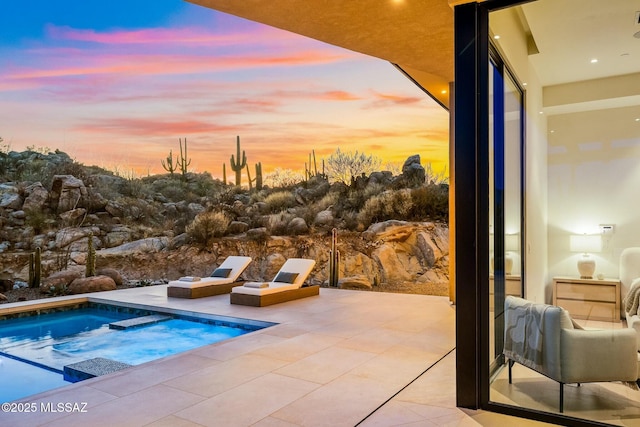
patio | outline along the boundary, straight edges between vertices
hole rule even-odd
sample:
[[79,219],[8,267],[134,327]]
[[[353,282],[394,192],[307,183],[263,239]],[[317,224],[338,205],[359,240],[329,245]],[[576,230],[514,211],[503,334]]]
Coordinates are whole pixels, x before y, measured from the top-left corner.
[[[126,303],[276,322],[276,326],[105,376],[92,379],[37,395],[22,401],[40,403],[88,403],[84,413],[49,412],[21,413],[0,413],[0,424],[15,426],[243,426],[297,426],[498,425],[516,422],[520,425],[540,425],[529,420],[514,419],[498,414],[458,409],[455,404],[455,309],[445,297],[353,291],[322,288],[319,296],[261,308],[231,305],[227,295],[188,300],[167,297],[166,285],[89,294],[93,302]],[[3,304],[1,310],[33,303]]]

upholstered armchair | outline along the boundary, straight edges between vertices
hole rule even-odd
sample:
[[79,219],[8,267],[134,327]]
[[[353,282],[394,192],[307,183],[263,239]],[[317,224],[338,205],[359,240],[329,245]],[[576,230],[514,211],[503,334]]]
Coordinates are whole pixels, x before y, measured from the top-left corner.
[[512,382],[512,366],[516,362],[532,369],[558,382],[560,387],[559,410],[563,413],[564,384],[615,381],[625,381],[634,382],[639,378],[640,364],[635,331],[628,329],[604,330],[583,330],[573,322],[568,312],[560,307],[543,304],[536,304],[521,298],[508,296],[505,301],[505,341],[503,353],[508,360],[509,372],[509,383]]

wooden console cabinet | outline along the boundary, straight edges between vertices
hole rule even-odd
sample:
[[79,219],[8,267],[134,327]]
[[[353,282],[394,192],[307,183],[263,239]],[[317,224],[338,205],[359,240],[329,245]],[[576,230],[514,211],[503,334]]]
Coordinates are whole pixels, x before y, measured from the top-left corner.
[[617,279],[584,279],[572,277],[553,277],[553,304],[568,310],[572,317],[580,319],[603,321],[620,322],[620,281]]

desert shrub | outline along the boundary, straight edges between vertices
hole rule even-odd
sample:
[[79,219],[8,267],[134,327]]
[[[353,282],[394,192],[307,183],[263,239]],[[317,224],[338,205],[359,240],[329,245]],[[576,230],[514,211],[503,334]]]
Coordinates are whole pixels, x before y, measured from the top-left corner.
[[327,209],[338,204],[340,198],[340,194],[336,192],[331,192],[324,195],[320,200],[305,207],[299,207],[297,210],[297,215],[301,217],[305,220],[307,224],[311,225],[314,223],[316,216],[319,212]]
[[413,207],[413,202],[410,190],[405,189],[395,191],[389,190],[381,193],[367,200],[358,214],[358,220],[366,227],[372,223],[392,219],[405,219],[411,214]]
[[291,192],[285,191],[279,191],[271,194],[266,197],[264,201],[267,205],[270,212],[278,212],[294,206],[296,205],[296,201],[295,197]]
[[431,184],[411,190],[411,197],[413,201],[413,206],[411,216],[412,219],[423,219],[448,220],[449,196],[449,186],[446,184]]
[[358,210],[362,208],[368,200],[379,195],[385,190],[385,186],[381,184],[375,184],[368,185],[362,190],[353,190],[349,192],[348,198],[350,206],[355,209]]
[[48,220],[53,217],[40,209],[29,209],[25,211],[25,225],[33,228],[35,234],[40,234],[48,228],[49,224]]
[[208,246],[211,241],[215,237],[219,237],[225,235],[230,221],[229,217],[225,213],[209,211],[198,214],[193,221],[193,222],[186,227],[186,231],[195,241],[204,245]]
[[302,173],[294,171],[290,169],[275,168],[272,172],[266,174],[264,180],[264,184],[272,188],[290,187],[304,181],[304,176]]
[[335,152],[330,155],[327,160],[327,175],[330,180],[334,182],[342,182],[346,184],[350,184],[353,178],[360,177],[362,174],[367,175],[380,169],[381,159],[372,155],[366,155],[357,151],[353,152],[342,152],[338,147]]

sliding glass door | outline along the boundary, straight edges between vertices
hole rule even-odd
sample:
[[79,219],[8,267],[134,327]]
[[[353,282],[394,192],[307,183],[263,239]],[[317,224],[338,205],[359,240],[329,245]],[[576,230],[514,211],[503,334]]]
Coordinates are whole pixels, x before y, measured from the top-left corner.
[[523,190],[523,92],[502,62],[497,52],[492,51],[489,73],[489,219],[490,276],[489,280],[490,376],[503,364],[502,353],[504,329],[504,301],[507,295],[523,296],[523,269],[524,261],[522,248],[524,224],[522,200]]

